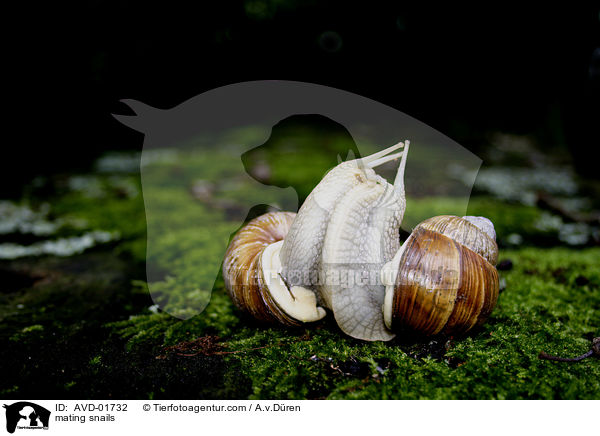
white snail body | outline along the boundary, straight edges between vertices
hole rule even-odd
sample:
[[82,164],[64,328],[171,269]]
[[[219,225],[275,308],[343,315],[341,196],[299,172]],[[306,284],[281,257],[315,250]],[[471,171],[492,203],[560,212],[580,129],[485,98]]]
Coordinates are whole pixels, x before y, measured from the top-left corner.
[[[344,332],[355,338],[367,340],[390,340],[394,335],[385,328],[380,308],[383,302],[385,287],[377,280],[380,267],[392,258],[399,245],[399,230],[405,208],[405,199],[403,178],[409,142],[406,141],[364,158],[341,163],[327,174],[311,193],[301,208],[285,239],[281,251],[282,275],[287,285],[300,287],[315,292],[320,302],[333,311],[337,323]],[[372,168],[402,156],[394,186],[376,174]],[[389,154],[403,146],[404,151],[394,154]]]

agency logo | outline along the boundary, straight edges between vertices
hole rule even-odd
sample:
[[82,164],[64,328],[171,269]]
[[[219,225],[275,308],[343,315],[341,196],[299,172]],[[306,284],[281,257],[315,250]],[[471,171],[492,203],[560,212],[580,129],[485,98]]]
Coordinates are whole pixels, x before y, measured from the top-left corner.
[[10,405],[2,405],[6,410],[6,428],[9,433],[14,433],[16,428],[20,430],[24,429],[28,430],[41,429],[48,430],[49,422],[51,412],[45,408],[34,403],[22,401],[23,402],[17,402]]

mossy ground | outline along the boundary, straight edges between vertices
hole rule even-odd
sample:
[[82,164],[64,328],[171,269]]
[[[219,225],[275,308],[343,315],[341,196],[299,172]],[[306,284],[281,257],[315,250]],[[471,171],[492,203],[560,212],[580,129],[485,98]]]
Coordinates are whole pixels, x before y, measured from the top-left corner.
[[[154,344],[155,353],[160,354],[162,347],[209,335],[220,336],[222,365],[233,368],[225,372],[243,391],[243,398],[411,398],[463,399],[468,398],[600,398],[600,365],[593,359],[575,364],[549,362],[538,358],[540,350],[569,357],[588,351],[591,338],[598,335],[600,296],[597,290],[600,285],[600,272],[597,268],[600,249],[594,248],[578,252],[561,248],[542,250],[529,248],[504,252],[503,259],[510,258],[514,265],[513,269],[502,273],[506,287],[490,320],[478,330],[463,338],[428,338],[400,337],[389,343],[370,343],[357,341],[343,335],[330,319],[306,328],[289,330],[257,325],[236,310],[220,286],[215,290],[211,302],[204,313],[188,321],[175,321],[167,315],[145,315],[112,325],[113,330],[127,341],[127,348],[134,354]],[[171,355],[172,362],[181,368],[205,359],[203,344],[192,344],[179,354],[199,354],[191,356]]]
[[[219,275],[212,289],[201,289],[201,298],[189,293],[186,286],[177,294],[180,282],[219,272],[202,270],[206,258],[222,251],[224,247],[204,245],[204,249],[184,249],[188,245],[205,241],[184,218],[178,222],[176,230],[155,241],[152,261],[168,272],[154,288],[154,301],[149,294],[146,279],[146,219],[141,195],[118,189],[115,176],[133,183],[139,191],[139,174],[95,175],[104,187],[101,195],[61,189],[61,180],[50,182],[56,188],[42,198],[51,203],[52,216],[84,220],[88,228],[120,232],[121,239],[64,259],[50,256],[2,261],[0,267],[3,282],[0,296],[1,396],[19,398],[219,398],[440,399],[579,399],[600,398],[600,359],[591,358],[578,363],[553,362],[537,358],[540,351],[571,357],[589,351],[591,339],[600,335],[600,247],[562,247],[552,232],[535,225],[544,212],[535,207],[503,202],[490,197],[473,197],[468,213],[488,215],[494,222],[502,245],[500,260],[511,259],[512,269],[501,271],[502,289],[497,306],[487,323],[466,336],[425,338],[402,334],[390,343],[356,341],[340,332],[330,315],[319,323],[296,329],[260,325],[245,316],[231,303]],[[211,221],[228,223],[228,210],[192,200],[185,191],[164,196],[170,206],[163,213],[177,211],[182,218],[194,207],[194,215],[205,212]],[[177,305],[194,298],[211,299],[203,312],[183,321],[152,306],[166,288]],[[420,213],[441,214],[452,199],[414,199],[412,207]],[[246,195],[248,187],[240,182],[236,192],[228,192],[229,205]],[[508,247],[504,242],[506,234],[522,234],[523,245]],[[21,200],[35,206],[41,195],[30,192]],[[283,178],[287,171],[280,164],[274,177]],[[303,167],[298,158],[288,163],[295,168]],[[321,177],[321,170],[310,176]],[[233,219],[228,225],[239,226]]]

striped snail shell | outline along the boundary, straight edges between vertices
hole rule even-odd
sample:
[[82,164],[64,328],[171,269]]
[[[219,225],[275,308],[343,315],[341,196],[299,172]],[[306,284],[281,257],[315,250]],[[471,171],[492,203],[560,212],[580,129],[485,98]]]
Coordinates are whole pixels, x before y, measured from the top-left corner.
[[427,335],[465,333],[475,326],[483,323],[496,305],[499,291],[499,279],[495,266],[498,256],[498,249],[495,239],[495,232],[491,221],[483,217],[460,217],[444,215],[431,218],[419,224],[402,246],[392,261],[385,265],[381,273],[382,282],[387,286],[383,308],[385,325],[393,331],[408,330]]
[[281,265],[279,258],[279,252],[296,214],[288,212],[269,212],[252,220],[235,234],[227,249],[222,268],[226,288],[237,307],[260,321],[295,326],[323,318],[326,314],[323,308],[317,307],[315,294],[302,288],[293,287],[289,290],[280,277]]

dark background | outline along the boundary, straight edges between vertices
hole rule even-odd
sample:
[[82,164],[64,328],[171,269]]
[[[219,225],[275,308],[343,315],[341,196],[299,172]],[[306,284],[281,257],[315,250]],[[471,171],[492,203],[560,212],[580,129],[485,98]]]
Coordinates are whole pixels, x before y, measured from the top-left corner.
[[546,5],[532,8],[482,5],[477,7],[435,6],[415,7],[413,2],[363,3],[265,0],[198,2],[194,8],[175,3],[153,5],[141,2],[106,3],[92,0],[71,5],[24,5],[3,10],[4,17],[5,129],[1,162],[0,195],[19,196],[22,185],[37,175],[84,168],[104,150],[141,149],[143,136],[119,124],[110,114],[129,112],[118,100],[131,97],[161,108],[172,107],[204,91],[236,82],[263,79],[298,80],[336,87],[380,101],[421,120],[476,152],[487,145],[485,133],[495,130],[534,135],[544,148],[568,151],[582,177],[598,177],[597,161],[590,158],[600,146],[600,6]]

